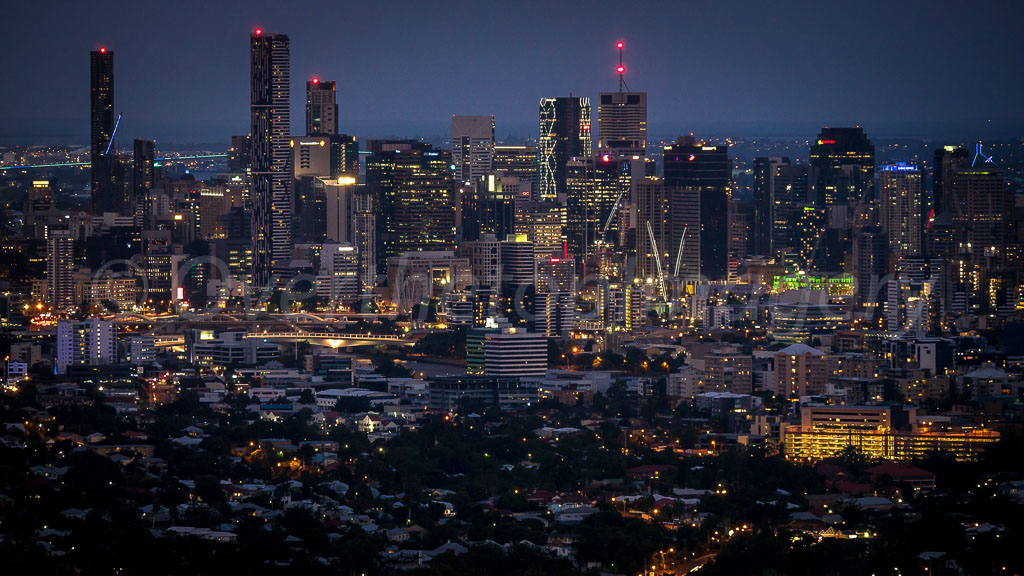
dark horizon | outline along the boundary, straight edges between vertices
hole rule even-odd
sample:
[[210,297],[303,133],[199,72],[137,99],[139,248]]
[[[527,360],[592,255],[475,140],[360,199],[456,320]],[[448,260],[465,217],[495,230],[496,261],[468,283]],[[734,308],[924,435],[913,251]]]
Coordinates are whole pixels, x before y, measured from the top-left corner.
[[[137,137],[178,144],[223,142],[248,130],[248,33],[257,26],[291,38],[292,133],[302,131],[304,81],[313,76],[338,82],[341,131],[362,137],[446,135],[451,114],[495,114],[498,139],[536,137],[537,102],[542,96],[589,95],[616,89],[614,41],[625,40],[626,81],[633,90],[649,92],[649,135],[812,137],[821,126],[862,125],[870,136],[957,140],[1002,139],[1024,135],[1024,114],[1015,101],[1024,83],[1014,71],[1024,68],[1024,40],[1011,29],[1024,13],[1021,4],[933,2],[893,6],[870,1],[849,9],[807,2],[772,5],[739,2],[723,6],[644,3],[612,15],[613,3],[573,2],[552,6],[524,1],[513,7],[452,3],[440,8],[401,2],[380,6],[324,4],[277,10],[268,3],[221,4],[205,9],[197,20],[192,10],[172,7],[154,19],[146,7],[129,3],[87,4],[65,2],[59,13],[51,6],[15,4],[7,9],[4,52],[15,54],[4,70],[11,89],[0,95],[0,142],[7,144],[84,143],[88,140],[88,51],[104,46],[115,52],[115,110],[125,115],[117,137],[121,148]],[[55,77],[65,89],[53,90]]]

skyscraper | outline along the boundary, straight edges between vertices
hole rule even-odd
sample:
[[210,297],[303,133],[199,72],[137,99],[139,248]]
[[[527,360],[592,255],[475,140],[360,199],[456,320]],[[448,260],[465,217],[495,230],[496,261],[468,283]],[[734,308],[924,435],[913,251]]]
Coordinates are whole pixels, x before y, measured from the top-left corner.
[[100,214],[116,210],[113,188],[111,163],[107,153],[112,152],[111,143],[115,127],[114,112],[114,52],[105,48],[90,52],[90,76],[91,80],[90,101],[91,134],[90,143],[91,166],[92,206],[93,213]]
[[290,171],[291,151],[289,147],[290,125],[290,69],[289,40],[287,35],[264,33],[260,28],[250,34],[251,94],[251,171],[253,182],[252,204],[253,262],[252,282],[259,286],[268,286],[273,273],[281,269],[290,257],[291,214]]
[[482,235],[491,234],[499,238],[504,238],[515,232],[516,201],[518,194],[520,180],[515,176],[489,174],[476,179],[474,186],[464,193],[463,199],[462,220],[463,239],[471,241],[479,239]]
[[914,164],[899,163],[882,165],[879,174],[881,227],[887,236],[889,252],[891,259],[889,272],[894,272],[898,262],[904,258],[922,255],[922,201],[923,179],[921,170]]
[[753,175],[754,183],[753,187],[755,207],[753,244],[755,253],[759,255],[772,255],[772,225],[774,218],[775,179],[779,167],[791,165],[788,157],[755,157],[753,165]]
[[75,270],[74,247],[75,240],[69,230],[50,230],[47,245],[47,294],[50,305],[56,310],[65,311],[75,305],[74,268]]
[[[663,270],[669,262],[669,257],[674,248],[671,244],[671,205],[662,178],[648,177],[640,181],[637,186],[636,210],[638,226],[636,276],[644,280],[649,279],[657,281],[658,257]],[[671,268],[665,276],[672,273]]]
[[691,137],[680,137],[675,145],[664,148],[664,176],[666,188],[687,188],[699,191],[700,199],[700,274],[710,280],[726,280],[728,267],[728,207],[731,196],[731,175],[732,169],[727,146],[715,146],[698,143]]
[[494,145],[492,161],[492,171],[518,177],[521,182],[521,190],[524,190],[523,183],[529,183],[530,187],[531,197],[535,197],[539,194],[538,185],[538,147],[532,146]]
[[492,166],[495,124],[493,116],[461,116],[453,115],[451,126],[452,162],[455,167],[455,178],[457,183],[474,182],[490,173]]
[[623,175],[620,164],[607,156],[600,157],[576,158],[567,162],[565,191],[566,205],[566,231],[569,253],[582,260],[599,240],[614,242],[618,237],[618,227],[612,213],[618,201],[629,192],[628,175]]
[[604,92],[599,95],[598,119],[599,133],[598,148],[601,155],[608,154],[616,158],[628,159],[637,156],[646,156],[647,112],[647,94],[643,92]]
[[565,194],[566,172],[566,163],[573,158],[589,158],[592,154],[591,123],[591,107],[589,98],[571,97],[541,98],[539,108],[540,127],[539,134],[539,198],[543,200],[553,200],[560,194]]
[[336,101],[336,83],[332,81],[322,81],[315,77],[306,82],[306,135],[333,135],[338,133],[338,107]]
[[952,197],[952,175],[954,171],[969,164],[970,160],[967,150],[963,147],[951,146],[945,146],[934,151],[933,176],[933,191],[932,206],[935,216],[950,216],[954,208],[954,203]]
[[381,140],[369,142],[370,155],[367,160],[366,177],[367,186],[374,194],[377,205],[378,265],[384,265],[388,258],[409,251],[434,250],[447,250],[454,247],[456,228],[456,209],[453,197],[454,172],[451,167],[451,153],[446,150],[435,150],[430,144],[406,140]]
[[151,140],[135,139],[133,145],[134,156],[132,182],[132,203],[137,223],[140,224],[146,221],[152,211],[151,190],[154,184],[155,142]]
[[873,183],[875,160],[875,148],[860,127],[846,128],[834,128],[826,127],[821,130],[816,141],[810,148],[810,165],[813,172],[811,185],[814,189],[813,200],[819,207],[851,202],[859,202],[867,197]]

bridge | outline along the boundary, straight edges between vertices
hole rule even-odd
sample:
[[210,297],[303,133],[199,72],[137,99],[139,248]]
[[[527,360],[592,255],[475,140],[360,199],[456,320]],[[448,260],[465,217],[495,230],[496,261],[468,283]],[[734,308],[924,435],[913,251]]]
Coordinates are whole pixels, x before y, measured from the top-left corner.
[[[63,163],[37,164],[33,165],[0,166],[0,171],[9,170],[51,168],[89,166],[92,162],[65,162]],[[191,155],[155,158],[156,162],[171,162],[189,160],[220,158],[226,158],[228,154],[205,154],[201,155]]]
[[259,333],[248,333],[243,337],[247,339],[261,339],[265,341],[284,342],[307,342],[311,344],[333,348],[342,348],[360,346],[370,346],[384,344],[393,344],[405,346],[411,346],[415,344],[413,340],[397,335],[350,334],[327,332],[263,332]]

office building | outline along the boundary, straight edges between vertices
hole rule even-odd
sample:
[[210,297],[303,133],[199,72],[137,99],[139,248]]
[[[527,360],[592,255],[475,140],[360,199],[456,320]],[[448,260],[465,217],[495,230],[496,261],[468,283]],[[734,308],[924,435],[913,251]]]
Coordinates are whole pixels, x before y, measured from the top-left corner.
[[[772,226],[775,219],[776,176],[780,167],[791,165],[788,157],[755,157],[753,164],[753,188],[755,208],[753,243],[755,253],[764,256],[772,255]],[[784,199],[780,193],[780,200]]]
[[336,83],[332,81],[323,81],[315,77],[306,82],[306,128],[305,135],[309,136],[318,135],[336,135],[338,131],[338,107],[336,99]]
[[500,330],[482,329],[472,329],[467,332],[467,374],[481,374],[493,377],[518,377],[524,379],[539,379],[545,376],[547,368],[547,338],[543,335],[512,327],[506,327]]
[[[494,173],[518,177],[522,183],[528,183],[531,197],[535,197],[539,193],[538,186],[538,147],[521,145],[494,145],[491,167]],[[525,188],[525,184],[521,184],[521,190]]]
[[468,413],[494,407],[504,410],[519,410],[528,408],[538,401],[538,385],[533,382],[521,382],[519,378],[511,377],[496,377],[480,375],[468,375],[464,376],[446,376],[435,378],[429,385],[429,410],[448,412],[462,411]]
[[116,328],[113,322],[95,318],[81,321],[62,320],[58,322],[57,331],[55,370],[57,374],[65,374],[70,366],[84,365],[93,366],[117,363],[117,347]]
[[941,452],[958,461],[968,461],[980,459],[987,445],[997,441],[1000,433],[980,427],[940,427],[930,428],[921,424],[915,408],[907,409],[897,406],[803,406],[801,410],[801,422],[799,426],[788,426],[783,429],[782,440],[787,458],[813,461],[836,456],[851,448],[869,458],[892,460],[918,460],[936,452]]
[[475,240],[486,234],[491,234],[499,238],[504,238],[515,232],[516,205],[521,183],[518,177],[499,174],[490,174],[475,179],[473,187],[463,193],[462,222],[462,240]]
[[455,180],[460,183],[477,181],[491,172],[493,155],[495,125],[493,116],[463,116],[453,115],[451,125],[452,163],[455,167]]
[[603,92],[599,94],[598,117],[598,155],[609,154],[612,158],[625,159],[646,156],[647,138],[647,92],[624,92]]
[[727,146],[698,143],[691,137],[679,137],[675,145],[664,148],[664,179],[666,187],[695,190],[699,192],[700,270],[701,276],[713,281],[726,280],[728,270],[728,207],[731,196],[731,175],[732,169]]
[[501,242],[500,252],[501,272],[501,286],[500,293],[502,314],[514,325],[526,324],[534,310],[534,298],[536,291],[536,265],[534,245],[524,235],[509,235],[506,240]]
[[564,205],[555,202],[521,201],[516,203],[517,211],[515,222],[515,235],[525,235],[528,241],[532,243],[538,256],[566,256],[566,247],[563,233],[566,216]]
[[117,211],[116,193],[113,189],[113,177],[110,154],[116,152],[112,145],[115,127],[114,104],[114,52],[105,48],[90,52],[90,112],[91,124],[90,147],[91,171],[92,209],[94,214]]
[[454,200],[454,173],[451,167],[451,151],[433,149],[431,145],[414,141],[381,141],[370,141],[370,155],[367,160],[366,179],[368,188],[374,193],[377,204],[378,266],[382,265],[388,258],[407,251],[453,250],[456,240],[456,206]]
[[623,198],[628,196],[629,186],[629,175],[622,172],[620,163],[607,156],[600,157],[575,158],[567,162],[565,169],[566,233],[569,253],[578,258],[586,257],[598,242],[617,243],[619,236],[618,222],[613,213]]
[[539,200],[553,200],[566,191],[566,164],[573,158],[588,158],[592,156],[591,121],[591,107],[589,98],[571,97],[545,98],[540,100],[539,110],[540,126],[538,143],[539,165],[538,171],[539,183]]
[[[638,233],[636,239],[637,251],[636,276],[649,283],[659,280],[659,269],[664,277],[672,274],[671,264],[674,264],[675,248],[671,242],[671,227],[672,207],[663,180],[659,178],[648,177],[641,180],[637,185],[636,208]],[[668,267],[667,275],[664,271]]]
[[250,36],[250,79],[252,210],[253,268],[251,281],[258,286],[268,286],[273,275],[286,269],[291,254],[292,201],[291,197],[290,98],[290,65],[289,40],[287,35],[266,33],[258,28]]
[[320,265],[317,277],[317,295],[327,299],[334,306],[354,300],[362,291],[360,275],[360,261],[357,247],[350,244],[340,244],[328,243],[323,245],[320,254]]
[[815,142],[810,148],[810,164],[813,174],[811,180],[813,202],[819,206],[829,206],[851,202],[857,202],[870,197],[870,191],[873,185],[875,162],[875,148],[860,127],[848,128],[835,128],[825,127],[820,132]]

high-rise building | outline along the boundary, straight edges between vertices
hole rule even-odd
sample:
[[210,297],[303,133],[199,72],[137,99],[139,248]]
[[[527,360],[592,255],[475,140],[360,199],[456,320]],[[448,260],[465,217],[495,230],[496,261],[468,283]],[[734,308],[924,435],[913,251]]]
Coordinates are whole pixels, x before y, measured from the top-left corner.
[[80,365],[93,366],[116,363],[117,359],[117,348],[116,327],[113,322],[96,318],[81,321],[59,320],[57,327],[57,351],[55,361],[55,369],[58,374],[65,374],[70,366]]
[[1005,173],[988,160],[980,160],[980,152],[971,163],[953,172],[951,186],[952,229],[954,236],[956,261],[952,269],[954,283],[965,292],[972,309],[981,312],[994,312],[1001,307],[1015,304],[1017,283],[1012,266],[1006,266],[1012,261],[1009,250],[1016,242],[1014,236],[1014,197],[1007,186]]
[[503,315],[513,324],[525,324],[534,310],[534,298],[536,290],[536,266],[534,245],[523,235],[509,235],[505,241],[501,242],[500,253],[501,273],[500,277],[501,287],[500,291]]
[[711,280],[726,280],[728,270],[728,207],[731,196],[731,177],[732,169],[727,146],[698,143],[691,137],[680,137],[675,145],[664,147],[664,176],[666,188],[687,188],[699,191],[700,201],[700,275]]
[[575,262],[573,258],[546,257],[537,259],[535,310],[533,324],[533,330],[548,337],[559,337],[567,335],[575,326],[575,303],[576,287]]
[[227,166],[227,172],[231,174],[247,174],[251,167],[251,160],[252,148],[250,135],[233,135],[231,138],[231,145],[228,151]]
[[381,141],[370,141],[370,155],[367,160],[366,179],[369,189],[375,194],[378,205],[378,245],[377,256],[379,265],[391,257],[408,251],[431,250],[452,250],[456,239],[456,208],[453,196],[454,172],[451,168],[451,152],[446,150],[436,150],[429,144],[412,141]]
[[[771,221],[770,256],[779,257],[794,250],[800,245],[793,225],[797,218],[797,212],[802,212],[802,205],[808,204],[808,167],[804,165],[783,165],[775,167],[775,175],[771,183]],[[816,235],[812,242],[817,240]]]
[[902,259],[922,255],[922,238],[923,177],[918,165],[903,163],[882,165],[879,172],[879,183],[880,223],[887,236],[890,256],[890,272],[895,270],[898,262]]
[[573,158],[589,158],[592,154],[591,121],[591,107],[589,98],[571,97],[546,98],[540,99],[539,112],[540,123],[539,138],[539,198],[543,200],[554,200],[560,194],[564,194],[566,189],[566,164]]
[[730,272],[734,272],[734,265],[754,254],[754,234],[756,213],[755,202],[732,200],[729,204],[728,223],[729,231],[728,248]]
[[495,125],[493,116],[463,116],[453,115],[451,125],[452,163],[455,167],[455,178],[458,183],[474,182],[491,172],[493,155]]
[[329,136],[331,177],[336,178],[347,176],[358,178],[359,174],[359,143],[355,136],[344,134],[334,134]]
[[350,301],[356,298],[361,292],[361,283],[359,275],[359,260],[358,249],[350,244],[327,243],[323,245],[320,254],[320,266],[317,278],[317,290],[318,296],[325,297],[334,305]]
[[957,251],[960,257],[979,264],[994,265],[1003,258],[1007,241],[1008,221],[1012,217],[1013,199],[1006,186],[1004,171],[990,164],[976,163],[953,171],[951,186],[951,209],[954,228],[959,237]]
[[141,224],[147,221],[151,213],[151,192],[155,178],[155,142],[151,140],[137,139],[133,142],[134,154],[132,181],[132,205],[137,224]]
[[811,180],[813,202],[820,206],[857,202],[870,197],[869,193],[873,184],[875,161],[875,148],[860,127],[848,128],[834,128],[826,127],[821,130],[816,141],[810,148],[810,163],[813,173]]
[[599,240],[614,243],[618,239],[619,228],[613,214],[617,205],[629,192],[629,175],[622,172],[620,162],[614,161],[608,156],[577,158],[567,161],[565,186],[566,216],[566,231],[569,253],[583,259]]
[[100,214],[117,210],[113,185],[113,177],[109,155],[112,151],[112,140],[115,128],[114,107],[114,52],[105,48],[90,52],[90,75],[91,81],[90,102],[91,134],[90,143],[91,165],[92,207],[93,214]]
[[50,230],[47,242],[47,294],[50,305],[56,310],[65,311],[76,304],[75,300],[74,272],[75,268],[74,248],[75,238],[69,230]]
[[290,57],[288,36],[283,34],[269,34],[258,28],[250,36],[251,135],[252,215],[253,263],[252,282],[259,286],[267,286],[275,273],[284,271],[291,252],[291,150],[289,146],[290,130]]
[[564,205],[556,202],[524,201],[516,202],[515,234],[526,236],[529,242],[533,243],[538,256],[549,256],[566,255],[566,246],[563,233],[566,216]]
[[934,162],[932,167],[933,187],[932,208],[936,217],[943,216],[951,216],[954,205],[952,194],[952,175],[954,171],[969,164],[970,160],[968,152],[965,148],[956,146],[945,146],[934,151]]
[[515,232],[516,201],[519,195],[520,178],[512,176],[490,174],[476,179],[475,185],[463,194],[462,222],[463,240],[475,240],[486,234],[492,234],[499,238],[504,238]]
[[600,92],[598,110],[598,155],[608,154],[614,158],[627,159],[637,156],[642,157],[646,156],[647,136],[647,92]]
[[[480,374],[497,377],[544,378],[547,368],[547,338],[542,334],[533,333],[514,327],[507,327],[500,330],[472,329],[467,332],[467,372],[471,374]],[[470,356],[469,350],[476,352]]]
[[671,267],[665,273],[665,267],[674,263],[674,258],[670,259],[674,254],[675,247],[671,245],[671,203],[662,179],[654,177],[648,177],[639,182],[637,187],[636,210],[638,232],[637,237],[637,249],[636,276],[645,281],[649,279],[653,282],[659,279],[658,272],[660,266],[664,278],[672,274]]
[[[531,197],[538,195],[538,146],[512,145],[494,145],[491,168],[493,172],[518,177],[522,183],[529,183]],[[521,190],[525,187],[521,183]]]
[[323,81],[315,77],[306,82],[306,135],[334,135],[338,133],[338,106],[336,100],[336,83],[332,81]]
[[873,308],[877,306],[887,298],[887,281],[889,257],[887,235],[878,227],[862,228],[855,234],[853,240],[854,276],[857,304],[864,307]]
[[753,237],[754,253],[764,256],[773,255],[772,244],[772,225],[774,221],[775,195],[775,180],[779,167],[791,165],[788,157],[755,157],[753,165],[753,188],[755,207],[754,233]]

